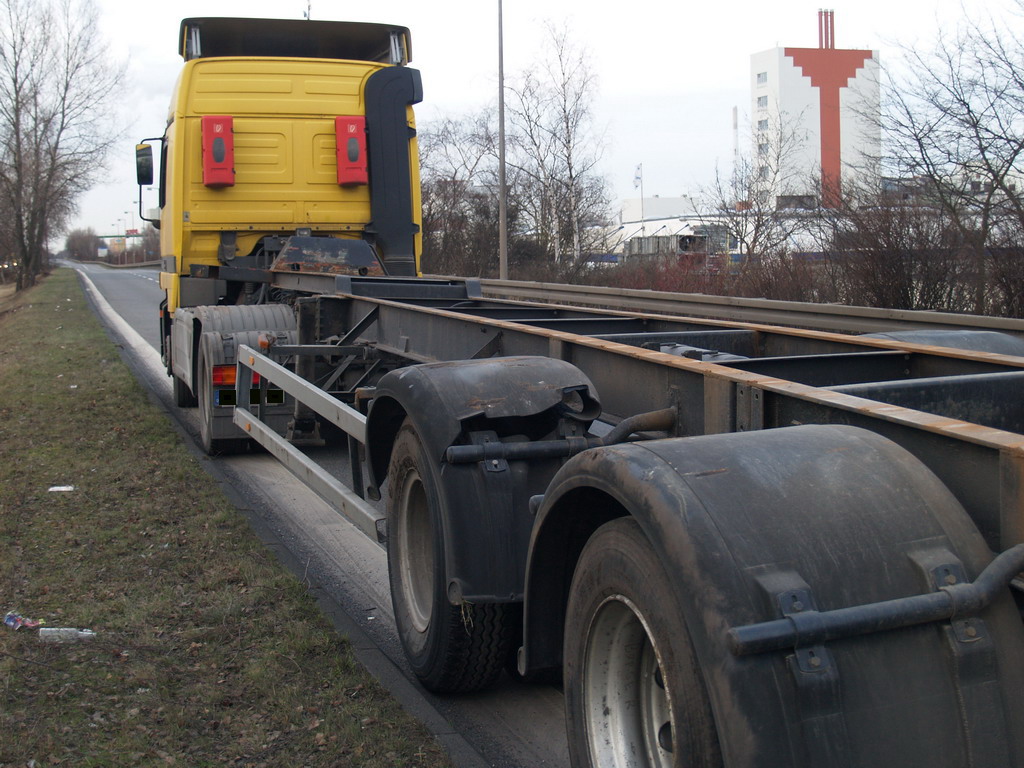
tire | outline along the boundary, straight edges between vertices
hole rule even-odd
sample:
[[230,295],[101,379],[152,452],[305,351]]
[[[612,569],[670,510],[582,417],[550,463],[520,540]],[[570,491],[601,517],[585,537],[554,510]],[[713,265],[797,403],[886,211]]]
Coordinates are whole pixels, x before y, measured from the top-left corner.
[[501,672],[511,651],[513,635],[508,608],[502,604],[472,604],[452,605],[447,598],[445,550],[437,475],[412,424],[407,419],[400,429],[393,447],[388,473],[389,490],[387,503],[389,576],[396,624],[403,649],[414,674],[424,687],[436,693],[463,693],[479,690],[492,685]]
[[200,358],[198,385],[198,404],[200,428],[200,440],[202,448],[207,455],[224,455],[244,452],[249,442],[247,438],[213,438],[213,391],[209,365],[204,354]]
[[172,374],[172,386],[175,405],[182,408],[195,407],[198,401],[188,384],[178,377]]
[[568,604],[564,645],[564,684],[571,764],[576,768],[647,768],[675,766],[719,768],[723,765],[711,707],[695,657],[689,633],[666,574],[635,519],[624,516],[602,526],[589,539],[576,566]]

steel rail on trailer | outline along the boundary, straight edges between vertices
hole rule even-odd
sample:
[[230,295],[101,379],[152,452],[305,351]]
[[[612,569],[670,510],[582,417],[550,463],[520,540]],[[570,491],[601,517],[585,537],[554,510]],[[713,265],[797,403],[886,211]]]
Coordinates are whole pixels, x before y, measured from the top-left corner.
[[480,281],[483,295],[489,298],[501,298],[549,303],[554,302],[627,311],[684,315],[812,328],[830,331],[864,333],[902,329],[921,329],[984,330],[1024,336],[1024,319],[963,314],[930,310],[904,310],[825,303],[787,301],[759,298],[735,297],[696,293],[685,293],[564,284],[485,279]]

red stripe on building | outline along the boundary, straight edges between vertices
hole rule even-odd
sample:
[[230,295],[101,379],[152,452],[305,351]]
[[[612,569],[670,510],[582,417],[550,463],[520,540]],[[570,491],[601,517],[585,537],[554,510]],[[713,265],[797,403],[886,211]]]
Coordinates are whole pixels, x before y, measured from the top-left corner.
[[821,170],[822,176],[822,204],[827,207],[837,207],[841,199],[841,142],[840,119],[840,90],[847,87],[850,81],[872,56],[871,50],[839,50],[832,48],[784,48],[784,54],[792,59],[795,65],[801,69],[803,75],[810,78],[812,86],[819,88],[820,102]]

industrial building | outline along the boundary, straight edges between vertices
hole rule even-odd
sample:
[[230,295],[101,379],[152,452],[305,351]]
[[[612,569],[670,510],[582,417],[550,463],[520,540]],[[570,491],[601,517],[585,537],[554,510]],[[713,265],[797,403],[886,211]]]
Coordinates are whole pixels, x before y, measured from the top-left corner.
[[879,119],[880,100],[878,51],[835,48],[834,11],[818,11],[818,48],[776,47],[751,56],[751,119],[753,134],[751,173],[771,187],[778,208],[803,207],[819,204],[833,208],[841,198],[844,181],[875,177],[881,144]]

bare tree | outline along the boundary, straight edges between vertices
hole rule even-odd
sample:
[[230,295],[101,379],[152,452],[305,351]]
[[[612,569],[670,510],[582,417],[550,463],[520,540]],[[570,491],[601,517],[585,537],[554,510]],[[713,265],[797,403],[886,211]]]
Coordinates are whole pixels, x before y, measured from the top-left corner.
[[[602,147],[593,125],[591,105],[597,87],[584,53],[572,47],[566,32],[549,26],[552,56],[535,69],[523,73],[510,88],[511,95],[507,188],[510,266],[522,277],[571,279],[603,240],[608,201],[607,182],[596,170]],[[423,204],[423,264],[426,271],[463,274],[493,274],[497,267],[498,219],[497,138],[493,123],[494,109],[487,107],[475,115],[446,119],[420,130]]]
[[[993,293],[990,272],[997,266],[1003,279],[1012,278],[1006,271],[1007,264],[991,264],[992,248],[1018,247],[1024,226],[1024,207],[1018,186],[1024,178],[1024,69],[1024,45],[1006,24],[987,19],[975,20],[952,33],[941,34],[933,51],[906,50],[908,74],[892,79],[890,90],[892,97],[882,120],[893,152],[895,171],[901,178],[917,180],[917,196],[942,209],[959,232],[959,248],[973,272],[966,276],[973,288],[972,311],[983,314],[1002,301]],[[1020,286],[1024,268],[1010,282]]]
[[[420,136],[423,215],[423,248],[422,263],[424,271],[445,274],[491,276],[497,274],[499,230],[497,154],[497,138],[492,109],[486,108],[476,114],[459,119],[447,118],[421,129]],[[508,203],[509,260],[512,267],[521,267],[525,262],[532,261],[536,250],[529,232],[524,230],[521,213],[524,196],[530,185],[523,185],[521,176],[513,167],[507,175]]]
[[42,267],[47,239],[60,228],[74,208],[76,197],[94,181],[109,150],[120,137],[111,128],[109,112],[121,81],[122,69],[111,65],[98,30],[96,10],[89,0],[0,0],[0,196],[12,219],[12,240],[19,266],[17,285],[19,290],[33,285]]
[[608,200],[607,183],[597,170],[603,153],[602,139],[594,124],[592,107],[598,85],[585,51],[573,45],[566,27],[547,26],[550,54],[537,70],[524,73],[510,89],[512,97],[509,109],[513,149],[510,164],[521,175],[523,212],[529,220],[538,243],[566,278],[581,268],[593,245],[592,236],[607,219]]
[[65,239],[65,250],[70,258],[80,261],[96,261],[100,244],[100,239],[92,228],[76,229],[69,232]]
[[157,259],[160,254],[160,240],[159,231],[152,224],[147,223],[142,232],[141,241],[137,247],[141,250],[141,261],[149,261]]
[[830,300],[849,304],[915,310],[967,311],[971,302],[971,290],[965,276],[970,272],[970,261],[963,258],[957,224],[947,212],[935,205],[862,187],[851,192],[844,191],[843,204],[820,212],[823,225],[830,233],[820,269],[831,282]]
[[730,174],[726,175],[718,170],[711,186],[703,190],[701,196],[702,217],[708,225],[714,224],[724,229],[735,249],[746,259],[759,259],[786,249],[801,226],[801,217],[793,214],[794,210],[811,209],[817,206],[817,199],[802,192],[807,189],[815,189],[817,184],[793,175],[791,158],[799,149],[804,138],[794,132],[783,113],[769,128],[756,131],[751,138],[752,152],[738,154]]
[[751,152],[738,155],[728,176],[718,171],[712,184],[700,194],[700,218],[707,229],[719,233],[719,246],[734,253],[737,258],[726,287],[734,295],[763,296],[791,300],[813,300],[815,296],[811,271],[806,262],[795,253],[810,242],[809,234],[819,200],[805,191],[819,187],[818,181],[798,176],[792,169],[799,166],[791,160],[806,138],[793,130],[791,121],[784,113],[752,133]]
[[[491,192],[488,186],[492,144],[488,113],[484,110],[475,116],[461,119],[445,119],[420,131],[423,216],[423,250],[422,263],[424,271],[442,274],[479,275],[486,273],[491,250],[497,259],[497,224],[494,220],[494,248],[480,251],[474,246],[481,229],[488,229],[489,218],[486,213]],[[479,216],[485,213],[483,223]]]

